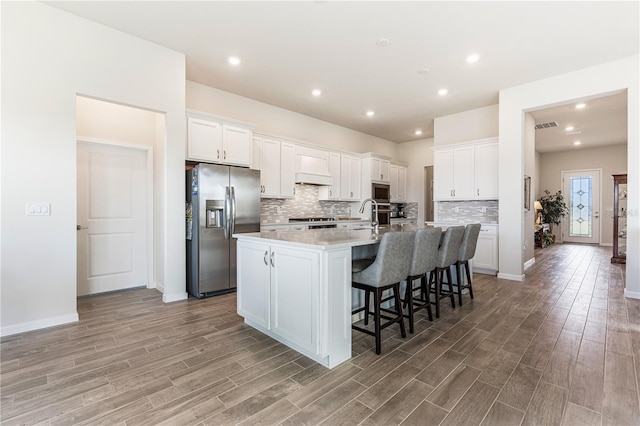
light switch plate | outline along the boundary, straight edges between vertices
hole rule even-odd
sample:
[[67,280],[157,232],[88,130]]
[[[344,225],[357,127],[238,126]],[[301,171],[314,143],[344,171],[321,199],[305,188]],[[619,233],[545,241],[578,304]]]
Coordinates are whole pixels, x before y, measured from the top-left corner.
[[50,203],[26,203],[26,216],[50,216]]

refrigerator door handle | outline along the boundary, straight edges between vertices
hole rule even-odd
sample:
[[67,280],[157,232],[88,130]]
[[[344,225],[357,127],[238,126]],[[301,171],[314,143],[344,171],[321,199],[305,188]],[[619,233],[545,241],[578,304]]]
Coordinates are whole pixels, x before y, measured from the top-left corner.
[[232,238],[231,237],[235,231],[236,209],[235,188],[234,186],[231,186],[230,192],[231,196],[230,195],[231,204],[231,214],[230,229],[229,238]]
[[227,241],[230,237],[229,233],[230,233],[231,212],[230,191],[229,185],[227,186],[225,192],[225,200],[224,207],[225,213],[224,236]]

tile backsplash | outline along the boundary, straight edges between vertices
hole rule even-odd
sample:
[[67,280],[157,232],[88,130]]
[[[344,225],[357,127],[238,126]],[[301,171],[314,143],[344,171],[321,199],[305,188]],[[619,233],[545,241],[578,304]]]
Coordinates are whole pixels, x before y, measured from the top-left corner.
[[436,203],[436,221],[441,222],[464,223],[476,222],[481,223],[498,223],[499,202],[496,200],[489,200],[487,201],[449,201]]
[[262,224],[267,224],[288,223],[288,218],[303,217],[351,217],[351,203],[338,201],[318,201],[318,186],[313,185],[295,184],[295,197],[292,199],[261,199],[261,216],[260,220]]

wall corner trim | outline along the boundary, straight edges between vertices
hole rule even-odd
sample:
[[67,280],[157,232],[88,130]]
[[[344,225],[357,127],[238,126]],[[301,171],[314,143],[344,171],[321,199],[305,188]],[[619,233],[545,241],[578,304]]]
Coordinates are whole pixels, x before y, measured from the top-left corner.
[[188,299],[188,293],[186,292],[181,292],[183,293],[169,294],[163,294],[163,302],[165,303],[169,303],[177,301],[184,300]]
[[529,267],[534,265],[536,261],[535,258],[535,256],[524,263],[524,269],[530,268]]
[[0,328],[0,335],[2,337],[30,331],[72,323],[80,321],[77,313],[65,315],[34,321],[12,325]]
[[524,274],[518,275],[514,274],[498,273],[497,277],[500,279],[504,279],[512,281],[523,281],[525,276]]

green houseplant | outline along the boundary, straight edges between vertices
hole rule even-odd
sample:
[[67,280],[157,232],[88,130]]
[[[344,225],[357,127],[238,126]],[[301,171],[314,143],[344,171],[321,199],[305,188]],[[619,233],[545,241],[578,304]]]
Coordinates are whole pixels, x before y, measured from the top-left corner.
[[545,190],[545,195],[540,198],[540,202],[542,206],[542,215],[544,223],[548,223],[552,234],[554,224],[560,224],[562,217],[566,215],[569,211],[560,190],[553,194],[551,194],[549,190]]

